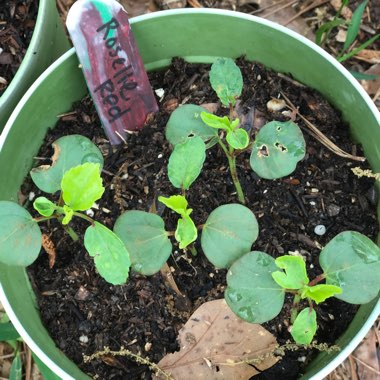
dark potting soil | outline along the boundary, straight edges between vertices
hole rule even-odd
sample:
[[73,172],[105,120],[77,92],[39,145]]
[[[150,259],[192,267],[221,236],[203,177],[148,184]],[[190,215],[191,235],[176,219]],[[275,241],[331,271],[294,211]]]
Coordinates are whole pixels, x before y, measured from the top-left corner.
[[[179,298],[164,282],[160,273],[147,278],[132,272],[128,283],[122,286],[111,286],[97,274],[91,259],[81,243],[73,243],[56,222],[41,226],[56,245],[57,257],[53,268],[49,269],[47,253],[42,252],[36,263],[29,268],[29,275],[37,297],[43,322],[59,348],[85,372],[100,379],[150,379],[150,370],[124,357],[107,357],[84,364],[82,354],[89,355],[108,346],[114,351],[123,346],[157,363],[164,355],[178,349],[177,334],[192,312],[203,302],[223,297],[226,270],[216,270],[208,261],[197,244],[198,255],[194,257],[188,252],[179,251],[176,244],[168,263],[179,288],[186,298]],[[292,252],[299,252],[306,260],[310,279],[321,273],[318,261],[319,245],[323,246],[337,234],[346,230],[356,230],[374,239],[378,229],[375,213],[375,192],[372,180],[356,178],[349,169],[359,164],[334,154],[303,130],[307,145],[307,155],[291,176],[277,180],[262,180],[249,167],[249,152],[241,153],[238,162],[238,172],[247,200],[247,205],[257,216],[260,229],[259,237],[251,249],[264,251],[275,257]],[[179,104],[190,103],[202,104],[218,102],[216,96],[210,87],[208,77],[209,66],[190,64],[175,59],[168,70],[149,74],[154,89],[162,88],[165,92],[160,102],[160,110],[152,122],[138,134],[128,135],[126,143],[111,150],[101,128],[91,100],[87,98],[75,105],[72,112],[60,117],[57,127],[50,131],[38,155],[37,164],[46,163],[45,158],[51,157],[51,143],[61,136],[76,133],[89,137],[101,148],[105,156],[103,175],[106,191],[94,210],[94,218],[112,228],[116,218],[125,210],[136,209],[148,211],[157,196],[178,194],[168,180],[166,168],[171,149],[164,136],[164,128],[171,113]],[[280,112],[269,113],[265,103],[283,93],[299,108],[300,112],[341,148],[351,153],[361,154],[360,148],[350,142],[347,130],[338,113],[317,93],[283,75],[268,71],[260,65],[238,59],[244,77],[244,88],[239,108],[245,116],[245,124],[253,125],[252,134],[266,121],[289,119]],[[187,194],[193,217],[197,225],[205,223],[208,213],[220,205],[237,202],[226,159],[217,146],[208,150],[204,169]],[[358,308],[333,298],[316,306],[318,318],[317,341],[332,344],[343,333]],[[259,379],[296,379],[313,355],[313,350],[287,353],[277,365],[259,375]],[[264,325],[283,344],[292,337],[288,333],[290,298],[280,315]],[[175,230],[176,216],[167,209],[161,209],[168,230]],[[37,197],[41,192],[27,180],[23,190],[25,198],[32,190]],[[81,234],[87,225],[81,220],[74,220],[73,228]],[[325,225],[326,233],[321,236],[314,234],[316,225]],[[296,118],[303,129],[304,123]]]
[[2,95],[16,73],[22,61],[32,37],[38,10],[38,0],[2,0],[0,8],[0,96]]

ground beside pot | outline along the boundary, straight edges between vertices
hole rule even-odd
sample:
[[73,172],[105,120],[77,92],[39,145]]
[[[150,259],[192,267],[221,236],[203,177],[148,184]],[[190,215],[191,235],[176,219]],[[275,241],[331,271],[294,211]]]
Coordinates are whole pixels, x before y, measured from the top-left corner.
[[38,13],[33,35],[22,62],[15,75],[0,98],[0,132],[2,131],[10,115],[21,98],[32,83],[43,71],[51,63],[63,53],[69,49],[70,45],[57,11],[56,6],[54,1],[46,0],[39,0]]
[[[283,29],[263,21],[240,15],[215,11],[190,12],[192,11],[156,14],[135,19],[133,26],[145,62],[150,69],[162,67],[168,63],[171,57],[181,55],[191,61],[199,61],[210,62],[215,56],[231,56],[236,57],[245,52],[249,59],[255,59],[277,70],[292,74],[295,78],[319,90],[342,111],[344,117],[351,125],[359,140],[375,171],[379,171],[380,166],[379,153],[374,142],[379,139],[379,120],[375,110],[368,98],[355,82],[327,55],[323,51],[310,49],[309,43],[301,39],[301,43],[292,33],[287,34]],[[86,93],[81,73],[73,56],[68,54],[55,64],[33,87],[28,95],[34,93],[32,98],[25,98],[18,108],[21,112],[11,118],[2,146],[0,160],[7,163],[2,178],[7,178],[7,185],[1,180],[0,191],[1,199],[16,199],[18,189],[32,163],[32,158],[36,153],[48,127],[54,123],[56,115],[69,109],[72,101],[80,99]],[[47,361],[47,354],[54,360],[48,365],[63,377],[80,379],[82,375],[56,349],[40,323],[23,269],[1,267],[1,278],[3,291],[7,294],[2,300],[7,311],[24,338],[34,351]],[[321,355],[311,366],[305,378],[311,379],[317,372],[316,378],[321,378],[342,360],[354,347],[348,344],[353,337],[354,344],[360,341],[375,319],[379,306],[374,302],[361,308],[351,325],[339,342],[343,347],[350,347],[336,356]],[[26,153],[23,157],[14,158],[12,154],[13,149],[12,140]],[[192,34],[191,46],[187,45],[187,35],[178,34],[178,29]],[[29,122],[34,127],[26,132],[21,127]],[[69,72],[73,81],[63,80]],[[50,85],[54,82],[61,84],[53,89]],[[274,47],[270,52],[266,48],[270,43]],[[333,79],[327,83],[323,79],[327,77]],[[49,75],[50,84],[43,80]],[[39,117],[35,116],[32,111],[38,111]],[[251,36],[250,40],[245,39],[247,35]],[[285,42],[289,48],[284,50]],[[236,40],[241,42],[237,47]]]

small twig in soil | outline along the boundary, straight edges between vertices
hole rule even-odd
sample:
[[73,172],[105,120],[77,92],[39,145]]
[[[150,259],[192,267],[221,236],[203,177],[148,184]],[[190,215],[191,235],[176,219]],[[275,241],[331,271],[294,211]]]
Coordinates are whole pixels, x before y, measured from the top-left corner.
[[296,239],[301,242],[305,244],[311,248],[315,248],[313,249],[319,248],[316,243],[307,236],[302,234],[292,233],[290,233],[290,236],[295,239]]
[[289,188],[289,191],[299,207],[301,211],[307,219],[309,215],[302,201],[299,197],[297,193],[293,189]]
[[355,156],[344,151],[335,144],[329,139],[316,127],[305,117],[300,113],[298,109],[290,100],[285,94],[281,92],[281,94],[285,100],[290,110],[294,112],[303,120],[307,127],[311,135],[331,151],[337,155],[352,160],[364,162],[367,159],[364,157]]
[[167,380],[175,380],[169,373],[161,369],[158,365],[143,357],[139,354],[135,354],[129,350],[128,350],[121,346],[119,351],[111,351],[109,347],[104,347],[104,351],[99,351],[89,356],[85,355],[83,357],[84,364],[90,362],[96,359],[100,359],[104,356],[110,355],[115,356],[122,356],[134,360],[137,364],[146,365],[158,376],[163,376]]
[[367,368],[371,371],[375,373],[376,375],[380,375],[380,371],[379,371],[366,363],[360,359],[353,355],[350,355],[350,357],[351,357]]

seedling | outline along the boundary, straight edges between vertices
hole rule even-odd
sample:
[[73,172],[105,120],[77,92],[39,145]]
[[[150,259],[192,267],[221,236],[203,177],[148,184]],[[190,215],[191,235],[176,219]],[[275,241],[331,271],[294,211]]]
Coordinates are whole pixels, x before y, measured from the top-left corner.
[[158,272],[169,257],[172,251],[172,245],[168,236],[174,236],[182,250],[197,240],[198,230],[202,229],[201,245],[206,257],[216,266],[220,268],[227,268],[237,259],[248,251],[258,236],[258,226],[254,214],[245,206],[238,204],[221,205],[211,213],[204,225],[196,226],[190,216],[193,209],[189,209],[187,199],[179,194],[168,198],[159,197],[159,201],[180,215],[177,224],[176,231],[165,231],[165,221],[157,214],[134,210],[123,213],[117,220],[114,227],[115,232],[125,244],[127,249],[131,256],[132,267],[135,271],[145,275],[151,275]]
[[241,185],[237,175],[236,158],[241,152],[247,149],[251,149],[250,164],[252,169],[261,177],[267,179],[275,179],[288,175],[294,171],[297,164],[305,156],[305,142],[300,128],[292,121],[284,122],[272,121],[263,126],[252,142],[246,129],[241,128],[239,118],[235,118],[235,111],[236,99],[242,94],[243,80],[241,72],[232,59],[221,58],[212,65],[209,76],[211,85],[217,94],[223,106],[229,107],[229,116],[220,117],[207,112],[203,107],[190,104],[178,108],[172,113],[166,128],[166,138],[175,147],[169,160],[168,173],[169,179],[173,185],[183,191],[188,189],[191,184],[198,176],[202,169],[206,150],[216,144],[221,147],[228,160],[231,176],[240,202],[244,204],[245,200]]
[[57,140],[54,145],[55,153],[52,166],[45,166],[32,170],[31,175],[33,180],[40,189],[52,193],[60,191],[59,201],[55,203],[44,197],[39,197],[34,201],[33,206],[41,216],[33,218],[28,211],[16,203],[8,201],[0,201],[0,232],[3,239],[0,244],[0,261],[9,265],[27,266],[33,263],[38,257],[41,247],[42,235],[38,224],[51,219],[57,219],[74,240],[78,240],[78,236],[69,225],[73,217],[78,217],[88,221],[90,225],[86,230],[84,237],[84,244],[90,256],[94,257],[94,261],[99,274],[107,281],[115,285],[125,283],[128,277],[130,265],[129,253],[121,240],[108,228],[81,212],[91,208],[95,201],[100,199],[104,191],[100,172],[103,162],[101,153],[91,141],[82,136],[72,135]]
[[[321,251],[319,261],[324,273],[310,281],[306,271],[305,263],[301,257],[286,255],[275,259],[263,252],[255,251],[250,252],[236,260],[230,268],[227,275],[227,288],[225,292],[226,301],[234,312],[244,320],[254,323],[263,323],[272,319],[278,315],[282,309],[286,292],[294,294],[294,300],[290,318],[292,323],[291,334],[297,344],[311,344],[317,328],[316,311],[314,307],[314,303],[318,304],[333,296],[348,303],[357,304],[366,304],[378,295],[380,288],[380,279],[378,275],[380,268],[380,248],[367,237],[357,232],[347,231],[339,234],[328,243]],[[307,300],[309,306],[298,312],[301,300]],[[318,284],[324,279],[326,284]]]

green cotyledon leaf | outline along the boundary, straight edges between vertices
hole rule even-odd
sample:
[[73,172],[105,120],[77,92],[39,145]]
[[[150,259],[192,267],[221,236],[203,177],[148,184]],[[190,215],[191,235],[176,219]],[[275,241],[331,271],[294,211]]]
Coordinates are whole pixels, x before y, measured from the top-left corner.
[[93,163],[86,163],[72,168],[64,174],[61,185],[62,191],[62,196],[65,204],[75,211],[84,211],[92,207],[95,201],[101,198],[105,190],[102,184],[102,179],[100,175],[100,165]]
[[86,230],[84,238],[84,244],[87,251],[94,259],[95,265],[100,275],[108,282],[114,285],[118,285],[123,284],[127,281],[131,264],[129,253],[123,242],[121,240],[116,234],[103,225],[95,221],[94,224],[88,227]]
[[361,233],[354,231],[345,231],[334,237],[322,250],[319,257],[319,261],[326,278],[326,284],[338,286],[342,289],[342,293],[335,295],[335,297],[349,303],[358,304],[364,304],[372,300],[379,294],[380,286],[380,248],[370,239]]
[[263,126],[258,133],[253,144],[250,159],[250,166],[261,178],[270,179],[280,178],[291,174],[295,169],[298,162],[304,158],[306,149],[305,142],[301,129],[294,123],[290,121],[285,122],[273,121]]
[[279,314],[283,306],[285,294],[284,290],[273,280],[271,273],[277,269],[273,258],[264,252],[252,251],[244,255],[234,262],[228,271],[227,276],[227,287],[225,291],[225,300],[235,314],[244,320],[253,323],[263,323],[272,319]]
[[218,58],[213,64],[210,71],[209,76],[211,85],[214,90],[224,106],[229,106],[229,104],[236,105],[236,100],[241,94],[243,86],[243,80],[241,72],[239,68],[231,58]]
[[310,310],[310,308],[306,308],[301,311],[298,315],[291,329],[291,334],[293,338],[297,344],[302,344],[306,345],[311,343],[316,332],[317,328],[316,313],[314,309]]
[[57,140],[53,143],[54,153],[51,166],[45,165],[35,168],[30,171],[31,177],[34,183],[43,191],[49,193],[54,193],[61,189],[61,182],[65,173],[72,168],[87,162],[98,163],[102,169],[104,161],[103,157],[98,147],[90,140],[83,136],[74,134],[62,137]]
[[38,223],[34,220],[28,211],[16,203],[8,201],[0,201],[0,262],[8,265],[21,266],[27,266],[34,262],[38,256],[41,248],[42,236]]
[[[165,230],[164,221],[160,216],[147,212],[136,210],[123,212],[116,221],[114,227],[114,231],[124,243],[130,255],[133,270],[144,275],[152,275],[158,272],[169,257],[172,251],[172,245]],[[187,203],[182,206],[187,207]]]
[[306,266],[304,261],[302,257],[296,256],[285,255],[279,257],[275,260],[276,266],[284,270],[286,272],[278,271],[271,274],[273,278],[279,285],[285,289],[300,289],[309,283],[309,279],[306,272]]
[[171,115],[165,129],[165,137],[174,147],[176,144],[185,142],[188,138],[197,136],[202,138],[205,143],[218,135],[218,131],[206,125],[201,118],[201,113],[206,111],[203,107],[192,104],[188,104],[176,108]]
[[229,204],[220,206],[211,212],[206,222],[203,227],[201,239],[202,248],[209,261],[218,268],[228,268],[240,257],[250,251],[253,243],[257,238],[259,229],[256,217],[251,210],[244,206],[239,204]]

